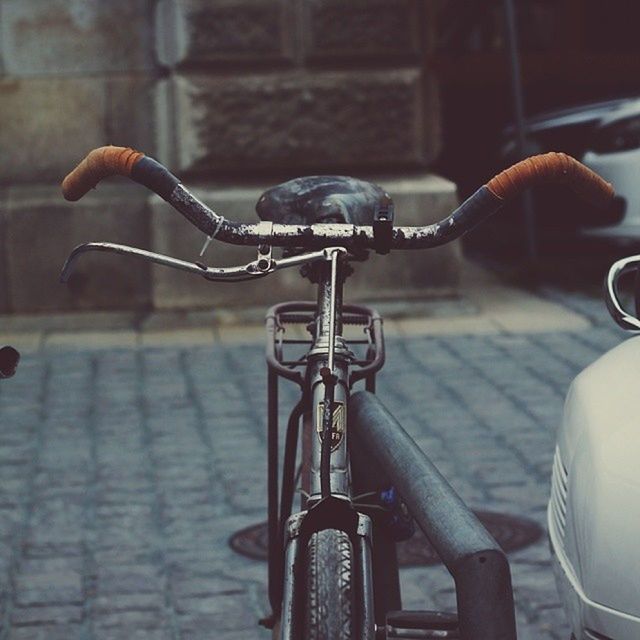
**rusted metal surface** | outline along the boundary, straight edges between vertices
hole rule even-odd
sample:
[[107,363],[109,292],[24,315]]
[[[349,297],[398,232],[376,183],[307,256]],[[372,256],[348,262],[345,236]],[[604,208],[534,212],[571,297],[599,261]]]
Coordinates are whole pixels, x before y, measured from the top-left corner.
[[[276,246],[314,248],[340,246],[350,249],[375,249],[376,243],[372,226],[342,223],[288,224],[265,222],[249,224],[230,221],[212,211],[188,192],[183,185],[178,185],[169,198],[171,204],[204,233],[231,244],[242,245],[270,244]],[[393,249],[415,249],[436,247],[458,238],[499,209],[503,201],[483,186],[449,216],[440,222],[420,227],[393,227],[391,245]]]

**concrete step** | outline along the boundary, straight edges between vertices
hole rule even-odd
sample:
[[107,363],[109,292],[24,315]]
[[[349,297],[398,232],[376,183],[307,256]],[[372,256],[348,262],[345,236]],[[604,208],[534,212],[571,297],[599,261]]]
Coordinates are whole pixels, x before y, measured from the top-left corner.
[[[264,342],[265,334],[263,323],[265,308],[261,305],[222,311],[208,310],[155,311],[146,315],[120,312],[80,314],[18,315],[0,317],[0,344],[10,344],[23,351],[164,347],[178,347],[217,344],[258,344]],[[383,314],[385,335],[389,337],[464,335],[512,335],[563,331],[570,332],[582,331],[591,326],[589,319],[561,304],[545,299],[525,290],[508,286],[475,264],[463,263],[460,293],[454,297],[399,302],[372,298],[365,300]]]
[[[103,254],[82,257],[67,286],[59,284],[58,277],[64,260],[76,244],[92,241],[106,241],[132,245],[192,261],[198,260],[205,237],[160,199],[150,195],[143,189],[119,179],[104,184],[77,203],[64,202],[58,186],[46,185],[24,187],[14,186],[0,191],[0,252],[4,257],[0,265],[0,313],[48,313],[105,310],[146,312],[150,310],[215,309],[220,313],[229,308],[274,304],[284,299],[314,298],[314,288],[293,269],[277,273],[257,282],[232,284],[211,283],[192,275],[132,259]],[[426,252],[397,252],[388,256],[372,255],[367,263],[356,266],[356,274],[348,282],[347,296],[355,301],[375,295],[376,299],[419,299],[456,294],[459,276],[460,250],[456,243]],[[452,183],[431,173],[411,176],[381,176],[374,178],[390,192],[395,201],[398,223],[408,225],[428,224],[445,216],[457,205],[456,192]],[[259,196],[270,185],[224,186],[208,183],[194,189],[195,193],[217,211],[232,219],[252,222],[257,220],[254,208]],[[210,265],[225,266],[247,263],[255,258],[255,250],[213,242],[203,259]]]

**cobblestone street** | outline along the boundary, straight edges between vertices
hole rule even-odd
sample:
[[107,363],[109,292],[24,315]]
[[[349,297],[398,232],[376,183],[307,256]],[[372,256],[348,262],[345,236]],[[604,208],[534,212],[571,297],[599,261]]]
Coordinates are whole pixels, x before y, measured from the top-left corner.
[[[226,543],[232,532],[266,518],[266,379],[261,345],[221,343],[211,345],[88,349],[51,348],[25,355],[16,377],[0,383],[0,602],[3,640],[260,640],[271,636],[255,624],[267,611],[266,565],[234,554]],[[545,512],[556,429],[568,384],[577,372],[624,337],[605,317],[604,303],[574,296],[571,308],[592,320],[593,327],[572,332],[439,336],[388,336],[388,362],[379,380],[378,394],[472,507],[526,516],[546,527]],[[521,640],[568,639],[569,634],[555,589],[545,538],[537,544],[510,556]],[[403,604],[409,608],[451,608],[454,596],[453,584],[443,567],[403,569]],[[293,387],[282,384],[283,419],[295,396]]]

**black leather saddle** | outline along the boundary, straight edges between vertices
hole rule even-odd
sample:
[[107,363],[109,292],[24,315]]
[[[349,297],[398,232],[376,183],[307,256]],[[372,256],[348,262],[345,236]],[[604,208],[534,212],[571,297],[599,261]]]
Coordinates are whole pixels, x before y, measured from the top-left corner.
[[264,191],[255,208],[260,219],[277,223],[310,225],[323,222],[341,222],[358,225],[372,225],[375,213],[381,207],[386,207],[392,203],[390,196],[379,186],[368,182],[345,176],[309,176],[288,181]]

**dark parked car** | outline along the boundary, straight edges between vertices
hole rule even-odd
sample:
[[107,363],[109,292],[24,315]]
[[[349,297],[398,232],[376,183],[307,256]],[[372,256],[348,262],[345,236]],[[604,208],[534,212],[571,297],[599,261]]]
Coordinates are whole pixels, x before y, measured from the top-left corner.
[[[640,239],[640,97],[630,97],[582,105],[544,113],[526,120],[526,151],[528,155],[550,151],[561,151],[574,156],[613,184],[620,198],[619,204],[614,210],[604,215],[553,191],[536,200],[536,211],[542,235],[551,230],[571,228],[591,235],[622,239]],[[505,165],[516,159],[515,128],[511,126],[504,130],[500,157]]]

